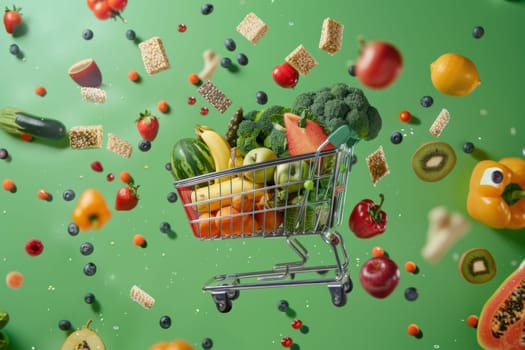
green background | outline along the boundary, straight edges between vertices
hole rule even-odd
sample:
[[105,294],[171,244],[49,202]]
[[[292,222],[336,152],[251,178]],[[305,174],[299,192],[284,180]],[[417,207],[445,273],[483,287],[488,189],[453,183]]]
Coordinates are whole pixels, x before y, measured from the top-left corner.
[[[0,134],[0,146],[8,149],[13,159],[0,162],[0,178],[13,178],[19,190],[15,193],[0,191],[0,278],[12,270],[24,273],[25,285],[15,290],[0,282],[0,307],[8,310],[12,319],[4,330],[12,339],[12,349],[59,349],[67,334],[57,328],[58,320],[68,319],[78,328],[90,319],[109,349],[146,349],[157,341],[183,338],[198,347],[205,336],[214,340],[214,349],[279,349],[282,336],[291,336],[299,349],[340,348],[477,349],[476,330],[464,324],[468,314],[478,315],[483,304],[502,281],[524,259],[525,231],[492,230],[471,219],[471,231],[456,243],[438,263],[427,263],[420,255],[426,240],[427,212],[440,204],[466,215],[465,203],[470,172],[480,158],[523,157],[522,79],[525,75],[523,35],[524,3],[499,0],[430,1],[342,0],[306,1],[274,0],[214,1],[215,11],[206,17],[200,13],[201,1],[131,0],[123,14],[126,21],[98,21],[82,1],[19,1],[26,27],[19,36],[0,33],[0,69],[3,84],[0,105],[17,107],[38,115],[61,120],[68,128],[78,125],[104,125],[104,148],[78,151],[36,140],[29,143],[4,133]],[[193,238],[180,203],[169,203],[165,197],[173,189],[173,179],[165,167],[173,142],[184,137],[193,137],[195,124],[206,124],[223,133],[235,108],[256,109],[255,92],[265,90],[271,104],[290,105],[297,94],[341,81],[364,89],[369,101],[380,110],[384,125],[378,139],[356,145],[358,161],[350,176],[344,224],[340,228],[350,254],[350,270],[355,286],[343,308],[333,306],[325,285],[243,291],[229,314],[219,314],[209,294],[200,289],[212,275],[269,268],[275,263],[295,258],[282,240],[247,239],[230,241],[203,241]],[[107,173],[129,171],[140,186],[139,206],[131,212],[115,212],[104,229],[71,236],[66,232],[75,203],[62,200],[62,191],[71,188],[79,195],[85,188],[100,188],[110,205],[122,183],[106,181]],[[365,89],[346,69],[357,58],[359,34],[369,41],[380,39],[394,43],[403,54],[404,69],[394,84],[383,90]],[[459,159],[453,173],[438,183],[426,183],[417,179],[410,166],[410,156],[421,143],[435,139],[427,130],[441,109],[448,108],[452,119],[439,139],[453,145]],[[446,51],[460,53],[475,61],[483,83],[471,95],[459,98],[440,94],[430,83],[429,64]],[[246,53],[250,63],[233,73],[219,67],[212,80],[234,103],[223,115],[205,102],[187,80],[188,74],[202,69],[202,53],[208,48],[233,59],[238,52]],[[392,295],[382,301],[366,294],[358,282],[359,266],[370,257],[373,246],[382,246],[401,267],[401,282]],[[381,236],[361,241],[350,232],[345,222],[354,203],[366,197],[377,199],[381,192],[386,195],[387,231]],[[82,101],[78,86],[67,76],[67,70],[75,61],[94,57],[102,72],[108,102],[98,105]],[[273,82],[270,71],[301,43],[320,63],[293,89],[282,89]],[[488,247],[497,261],[497,277],[482,286],[463,281],[457,270],[459,255],[470,247]],[[151,77],[145,72],[138,46],[124,37],[127,29],[134,29],[141,41],[159,35],[163,40],[172,68]],[[318,48],[322,20],[329,16],[345,25],[343,49],[332,57]],[[160,120],[160,131],[149,152],[140,152],[136,146],[140,139],[133,121],[146,109],[155,111]],[[254,46],[234,30],[247,12],[254,12],[271,26],[265,37]],[[384,147],[391,173],[373,187],[364,159],[380,145]],[[125,159],[105,149],[108,132],[125,139],[135,147],[131,159]],[[317,235],[303,239],[314,261],[332,263],[330,252]],[[157,299],[152,310],[143,309],[129,298],[129,290],[135,283]],[[45,244],[43,255],[33,258],[24,252],[24,243],[33,236]],[[397,114],[405,108],[417,117],[418,123],[403,124]],[[87,240],[96,246],[92,256],[81,256],[78,246]],[[403,291],[408,287],[417,287],[420,297],[412,303],[404,299]],[[406,334],[409,323],[419,324],[423,335],[419,340]],[[281,298],[287,300],[296,315],[279,312],[276,305]],[[97,263],[98,273],[88,278],[81,269],[90,261]],[[400,145],[392,145],[389,134],[399,129],[406,136]],[[141,232],[149,242],[146,248],[134,246],[132,236]],[[155,104],[163,98],[172,106],[167,114],[157,113]],[[401,266],[410,259],[420,267],[417,274],[406,273]],[[177,233],[171,236],[160,233],[159,224],[167,220]],[[289,325],[294,318],[302,319],[309,332],[296,331]],[[168,314],[174,322],[169,330],[160,328],[158,318]],[[42,188],[54,195],[51,202],[40,201],[35,194]],[[237,51],[229,53],[222,43],[229,36],[237,42]],[[461,145],[470,140],[479,151],[474,154],[463,154]],[[17,60],[7,48],[17,42],[25,56]],[[143,76],[139,83],[130,83],[126,74],[133,68]],[[84,303],[83,295],[93,291],[99,303],[94,307]],[[425,109],[418,102],[423,95],[433,95],[434,105]],[[470,33],[478,25],[485,27],[485,35],[476,41]],[[105,168],[101,174],[89,169],[92,161],[100,161]],[[41,98],[33,92],[37,85],[46,86],[48,94]],[[81,35],[86,27],[94,31],[93,40],[85,41]],[[177,31],[179,22],[188,25],[185,34]],[[201,105],[211,109],[204,117],[199,112]],[[185,101],[194,95],[198,102],[192,106]]]

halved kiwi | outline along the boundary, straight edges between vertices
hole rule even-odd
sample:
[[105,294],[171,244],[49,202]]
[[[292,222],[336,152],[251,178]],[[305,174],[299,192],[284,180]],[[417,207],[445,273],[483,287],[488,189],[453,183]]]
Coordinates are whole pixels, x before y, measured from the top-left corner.
[[463,253],[459,262],[459,271],[463,278],[470,283],[479,284],[485,283],[491,280],[496,274],[496,263],[491,253],[486,248],[473,248]]
[[412,156],[411,161],[412,168],[417,176],[422,180],[428,182],[432,182],[439,181],[450,173],[456,164],[456,154],[452,147],[447,143],[439,141],[423,143],[415,152]]

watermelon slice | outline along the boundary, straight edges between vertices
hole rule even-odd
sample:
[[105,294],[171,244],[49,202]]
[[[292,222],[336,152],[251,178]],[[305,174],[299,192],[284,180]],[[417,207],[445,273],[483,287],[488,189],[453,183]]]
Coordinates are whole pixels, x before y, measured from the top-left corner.
[[[289,155],[294,156],[309,153],[316,152],[319,146],[327,139],[327,135],[321,125],[311,120],[307,119],[304,127],[300,126],[301,117],[292,113],[284,113],[284,121],[286,132],[286,138]],[[333,149],[335,147],[330,143],[325,146],[323,150]]]

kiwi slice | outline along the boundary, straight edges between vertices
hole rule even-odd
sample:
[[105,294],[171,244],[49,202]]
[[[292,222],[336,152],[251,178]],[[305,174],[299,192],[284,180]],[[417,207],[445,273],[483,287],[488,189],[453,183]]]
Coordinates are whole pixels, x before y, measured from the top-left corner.
[[481,248],[473,248],[463,253],[459,262],[459,271],[463,278],[470,283],[479,284],[485,283],[493,279],[496,274],[496,263],[491,253],[487,249]]
[[450,173],[456,164],[456,155],[452,147],[448,143],[437,141],[423,143],[413,154],[411,160],[412,167],[416,175],[422,180],[428,182],[432,182],[439,181]]
[[90,319],[86,324],[79,329],[71,333],[66,339],[61,348],[61,350],[107,350],[102,340],[95,331],[89,328],[92,321]]

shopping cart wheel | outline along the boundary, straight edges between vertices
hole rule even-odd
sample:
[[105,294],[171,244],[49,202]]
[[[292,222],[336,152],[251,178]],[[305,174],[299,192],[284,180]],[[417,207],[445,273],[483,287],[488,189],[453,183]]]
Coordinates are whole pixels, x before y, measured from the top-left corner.
[[329,285],[329,290],[332,298],[332,302],[335,306],[340,307],[346,305],[347,301],[347,296],[345,290],[345,286],[340,284],[335,284],[333,285]]
[[343,285],[345,293],[348,293],[352,291],[353,287],[353,283],[351,279],[348,275],[346,275],[343,280]]
[[232,302],[230,298],[228,296],[227,292],[220,292],[218,293],[214,293],[213,292],[212,297],[216,305],[218,311],[222,313],[228,313],[232,308]]
[[239,296],[241,291],[233,289],[235,290],[229,290],[227,291],[227,295],[228,299],[233,300],[237,299]]

